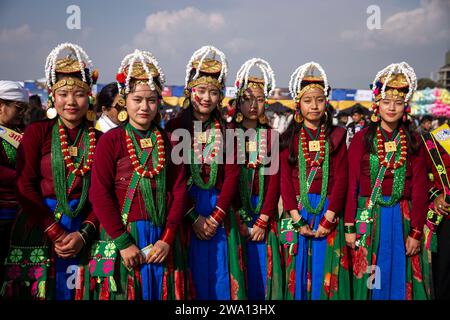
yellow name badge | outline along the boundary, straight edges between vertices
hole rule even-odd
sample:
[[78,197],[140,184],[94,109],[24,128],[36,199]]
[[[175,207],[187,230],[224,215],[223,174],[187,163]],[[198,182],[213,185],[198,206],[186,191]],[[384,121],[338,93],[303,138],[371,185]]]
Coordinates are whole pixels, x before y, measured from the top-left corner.
[[450,128],[448,124],[444,124],[433,131],[432,130],[432,134],[434,137],[447,153],[448,154],[450,154]]
[[3,139],[17,149],[22,139],[23,135],[13,130],[0,125],[0,139]]

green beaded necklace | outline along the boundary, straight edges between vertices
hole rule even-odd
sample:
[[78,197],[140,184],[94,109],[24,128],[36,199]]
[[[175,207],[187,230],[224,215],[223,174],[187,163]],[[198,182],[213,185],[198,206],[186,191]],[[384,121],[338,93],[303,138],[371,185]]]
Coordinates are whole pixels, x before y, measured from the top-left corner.
[[[329,166],[329,146],[327,140],[325,140],[325,156],[324,161],[322,165],[322,173],[321,194],[321,198],[319,203],[316,208],[312,208],[308,196],[308,192],[306,172],[307,172],[305,154],[304,156],[302,145],[301,137],[299,134],[298,151],[298,167],[299,173],[300,195],[302,205],[308,213],[317,214],[322,211],[326,197],[327,193],[328,186]],[[312,139],[311,133],[307,130],[308,133]]]
[[[253,169],[249,168],[245,165],[242,165],[241,167],[239,187],[240,187],[240,197],[244,210],[249,213],[259,214],[264,200],[264,174],[263,176],[264,168],[262,165],[257,169]],[[256,208],[253,207],[251,200],[252,179],[255,173],[258,174],[259,181],[259,185],[258,202]],[[249,154],[249,158],[251,155],[254,158],[258,156],[260,148],[260,132],[261,128],[257,126],[257,151],[253,155]]]
[[[205,183],[201,175],[201,170],[202,164],[198,164],[194,163],[194,157],[196,157],[193,146],[191,149],[191,162],[190,166],[191,176],[194,184],[200,188],[206,190],[210,190],[215,186],[217,178],[218,168],[218,164],[216,158],[214,160],[210,165],[211,169],[209,178],[207,182]],[[210,120],[206,126],[210,128],[211,136],[212,136],[211,141],[207,143],[203,151],[203,155],[204,157],[211,151],[215,144],[216,140],[215,131],[212,127]]]
[[[66,168],[61,147],[58,120],[53,126],[52,130],[51,153],[52,174],[54,181],[54,188],[57,201],[57,207],[61,213],[69,217],[73,218],[77,216],[83,208],[86,202],[90,183],[90,171],[82,177],[82,190],[79,203],[77,207],[73,212],[68,205],[68,195],[76,178],[75,174],[71,172],[67,175],[66,172]],[[82,166],[82,160],[85,165],[89,154],[89,136],[87,127],[83,125],[79,130],[74,145],[77,145],[81,136],[81,143],[80,147],[83,149],[83,153],[79,152],[74,162],[76,168],[77,167]],[[56,217],[61,215],[56,211]]]
[[[406,162],[399,168],[394,170],[394,178],[391,197],[386,201],[384,201],[381,194],[377,198],[377,204],[384,207],[390,207],[397,203],[403,195],[405,179],[406,171]],[[375,181],[377,176],[380,164],[377,154],[370,153],[370,171],[372,188],[375,184]],[[398,150],[395,154],[395,161],[399,161],[401,155]],[[377,139],[375,135],[373,142],[376,149],[377,143]],[[386,140],[389,141],[384,131],[382,130],[383,135],[384,135]],[[395,138],[395,131],[391,138]]]
[[[166,166],[165,166],[155,178],[156,182],[156,207],[151,184],[151,179],[149,178],[142,177],[139,182],[139,186],[145,205],[146,210],[153,224],[157,226],[162,226],[164,223],[166,211],[166,201],[165,197],[166,193]],[[137,157],[139,160],[141,165],[144,165],[145,157],[142,157],[143,152],[133,132],[135,132],[142,138],[146,138],[151,137],[152,145],[156,145],[156,129],[153,124],[144,136],[141,132],[128,123],[125,127],[133,143],[134,148],[137,152]],[[158,148],[154,147],[151,152],[153,167],[155,167],[158,163]]]

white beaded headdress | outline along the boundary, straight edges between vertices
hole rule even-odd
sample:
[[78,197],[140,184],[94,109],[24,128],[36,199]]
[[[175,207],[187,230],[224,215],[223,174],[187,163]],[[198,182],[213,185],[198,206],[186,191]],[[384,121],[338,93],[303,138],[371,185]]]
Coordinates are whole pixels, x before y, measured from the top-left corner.
[[194,61],[198,61],[198,65],[196,67],[196,72],[191,81],[198,79],[203,64],[208,55],[209,54],[213,54],[213,60],[216,54],[220,57],[221,67],[220,74],[218,80],[219,83],[225,83],[227,77],[228,71],[228,65],[225,54],[221,51],[213,46],[208,45],[202,47],[194,52],[189,61],[186,67],[185,88],[188,88],[190,77],[191,72],[194,67],[193,65]]
[[[386,88],[389,82],[394,75],[400,74],[404,75],[408,84],[408,91],[405,97],[405,102],[407,102],[412,96],[414,92],[417,88],[417,78],[414,70],[409,64],[405,62],[395,63],[389,65],[377,73],[377,74],[372,84],[373,94],[373,98],[375,101],[377,96],[381,93],[381,97],[384,99],[386,96]],[[381,83],[381,77],[386,76],[383,83]]]
[[79,70],[81,73],[82,81],[88,83],[85,72],[85,68],[89,68],[88,69],[90,73],[89,75],[90,79],[93,79],[94,68],[92,62],[89,57],[83,49],[79,46],[75,44],[69,43],[61,43],[51,51],[46,60],[45,68],[46,82],[48,89],[51,90],[53,85],[57,82],[56,79],[56,68],[59,55],[65,50],[71,51],[70,54],[75,57],[79,64]]
[[273,70],[268,62],[260,58],[253,58],[248,60],[242,65],[237,74],[235,84],[237,92],[236,95],[239,95],[239,93],[243,88],[244,90],[247,88],[249,80],[249,74],[252,67],[257,67],[261,72],[263,76],[264,82],[264,93],[266,100],[271,95],[274,90],[276,86],[275,75]]
[[[130,80],[132,76],[133,72],[137,65],[143,68],[145,72],[145,79],[148,83],[151,90],[159,90],[156,85],[154,81],[154,76],[158,76],[157,77],[161,86],[160,90],[163,90],[165,82],[165,76],[160,67],[158,62],[152,53],[147,51],[142,51],[136,48],[135,51],[125,56],[121,63],[120,68],[119,66],[117,77],[116,76],[119,91],[127,95],[130,91]],[[157,75],[154,74],[156,73],[152,70],[153,66],[157,72]]]
[[291,76],[289,84],[289,89],[292,99],[296,100],[301,89],[301,84],[306,75],[309,70],[312,76],[313,69],[317,69],[319,71],[321,79],[324,83],[324,93],[327,98],[328,96],[328,89],[329,87],[326,73],[325,72],[321,65],[315,62],[309,62],[300,66],[295,70]]

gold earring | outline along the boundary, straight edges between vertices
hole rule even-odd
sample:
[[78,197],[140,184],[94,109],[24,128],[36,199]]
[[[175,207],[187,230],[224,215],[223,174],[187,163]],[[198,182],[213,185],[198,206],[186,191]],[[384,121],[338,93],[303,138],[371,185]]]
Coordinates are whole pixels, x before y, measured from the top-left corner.
[[303,117],[300,112],[296,112],[294,116],[294,120],[298,123],[302,123],[304,119],[303,118]]
[[86,114],[86,119],[91,122],[95,121],[96,119],[96,113],[92,110],[88,110]]
[[125,98],[122,96],[120,96],[117,101],[117,105],[121,107],[124,107],[126,104]]
[[185,109],[189,108],[190,104],[190,97],[185,97],[183,102],[182,104],[182,108]]
[[243,116],[241,112],[238,112],[236,115],[236,119],[235,117],[236,122],[240,123],[241,122],[243,121]]
[[126,121],[128,118],[128,114],[126,110],[127,109],[125,109],[121,110],[118,114],[118,120],[122,122]]
[[376,123],[377,122],[381,121],[380,120],[380,117],[378,113],[373,113],[371,116],[371,121]]

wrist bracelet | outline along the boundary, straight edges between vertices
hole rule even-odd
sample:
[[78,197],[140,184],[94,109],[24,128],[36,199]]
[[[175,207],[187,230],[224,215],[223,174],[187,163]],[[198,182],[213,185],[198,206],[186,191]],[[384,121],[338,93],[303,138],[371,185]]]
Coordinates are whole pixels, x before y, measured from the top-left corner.
[[219,225],[221,224],[225,217],[225,212],[221,209],[218,207],[216,207],[211,215],[211,216]]
[[344,225],[344,233],[349,234],[357,233],[356,232],[356,226],[354,225]]
[[87,242],[86,241],[85,235],[84,237],[83,235],[80,231],[76,232],[79,234],[82,239],[84,243],[85,246]]
[[90,242],[95,236],[96,230],[95,226],[90,222],[86,221],[85,221],[82,225],[79,231],[81,235],[82,235],[86,243]]
[[297,221],[292,223],[292,226],[297,229],[302,227],[308,224],[307,223],[301,216]]
[[125,231],[123,234],[113,240],[114,243],[119,250],[122,250],[127,248],[134,244],[132,240],[130,235]]
[[266,222],[259,217],[255,222],[254,225],[260,228],[265,230],[267,228],[268,224],[268,222]]
[[199,216],[199,214],[195,212],[194,208],[192,208],[186,213],[185,217],[189,222],[189,223],[193,224],[198,220]]
[[175,232],[170,229],[168,229],[167,227],[165,228],[160,240],[165,242],[171,246],[175,239]]
[[65,232],[63,228],[59,225],[60,224],[56,222],[49,227],[45,231],[48,237],[51,241],[55,241]]
[[328,221],[325,216],[323,216],[319,223],[319,225],[326,229],[330,230],[334,230],[334,229],[337,225],[337,220],[335,217],[333,222]]
[[438,189],[434,187],[432,187],[431,189],[430,187],[429,194],[429,199],[432,201],[434,201],[442,192]]
[[414,239],[417,240],[421,240],[422,236],[422,231],[420,231],[416,229],[411,229],[409,233],[409,236]]

